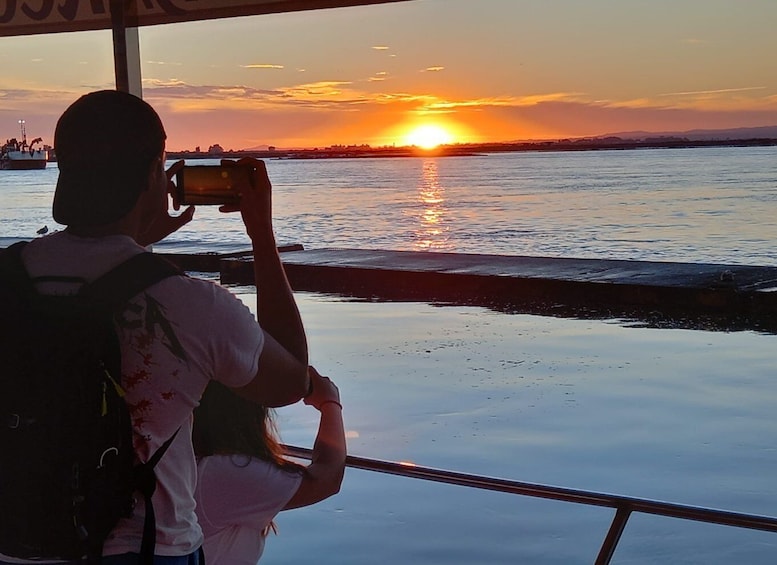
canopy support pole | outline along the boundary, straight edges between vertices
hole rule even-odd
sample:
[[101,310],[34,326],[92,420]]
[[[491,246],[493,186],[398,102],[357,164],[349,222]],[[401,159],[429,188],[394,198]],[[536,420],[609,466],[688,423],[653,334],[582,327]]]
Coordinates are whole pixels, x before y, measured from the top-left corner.
[[129,3],[125,0],[110,0],[110,6],[113,36],[115,77],[117,90],[127,92],[142,98],[142,86],[140,64],[139,36],[137,27],[126,28],[126,13]]

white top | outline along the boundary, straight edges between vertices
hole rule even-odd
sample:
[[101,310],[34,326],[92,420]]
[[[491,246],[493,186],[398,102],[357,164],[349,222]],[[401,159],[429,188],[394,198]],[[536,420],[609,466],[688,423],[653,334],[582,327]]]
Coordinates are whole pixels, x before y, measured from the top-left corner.
[[269,462],[243,455],[216,455],[202,458],[198,465],[198,476],[195,496],[197,503],[197,514],[205,537],[204,548],[205,557],[207,565],[256,565],[263,552],[266,537],[263,533],[277,514],[282,510],[297,491],[302,481],[302,472],[286,471]]
[[[194,491],[196,480],[196,462],[191,441],[192,413],[209,381],[213,379],[232,387],[247,385],[258,371],[258,358],[264,343],[264,335],[250,310],[224,287],[208,281],[192,278],[173,276],[160,281],[130,301],[119,323],[122,358],[122,382],[133,421],[135,446],[141,460],[146,460],[180,427],[180,432],[156,467],[158,483],[153,499],[157,528],[156,555],[184,555],[197,550],[203,539],[194,510]],[[93,280],[130,257],[145,250],[129,237],[120,235],[97,238],[75,237],[64,231],[30,241],[23,253],[23,260],[31,276],[52,275],[77,276]],[[121,520],[105,544],[104,555],[140,551],[144,510],[140,495],[133,517]],[[51,282],[38,285],[38,291],[53,294],[65,294],[75,291],[72,283]]]

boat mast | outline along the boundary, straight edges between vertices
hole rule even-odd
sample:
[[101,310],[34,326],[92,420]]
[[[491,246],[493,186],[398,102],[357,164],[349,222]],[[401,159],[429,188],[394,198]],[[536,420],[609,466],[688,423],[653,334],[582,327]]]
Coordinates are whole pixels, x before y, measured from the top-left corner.
[[26,146],[26,131],[25,120],[21,119],[19,122],[21,130],[22,143],[22,147]]

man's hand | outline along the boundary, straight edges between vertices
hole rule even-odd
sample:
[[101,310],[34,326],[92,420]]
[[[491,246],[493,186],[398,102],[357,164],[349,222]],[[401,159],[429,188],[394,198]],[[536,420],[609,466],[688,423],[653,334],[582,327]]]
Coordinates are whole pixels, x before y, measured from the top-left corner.
[[[137,242],[144,247],[160,241],[172,233],[176,231],[191,221],[195,210],[194,206],[189,206],[180,214],[176,216],[171,216],[168,209],[158,216],[144,233],[140,234]],[[175,186],[172,181],[173,176],[184,166],[184,161],[177,161],[166,171],[167,181],[167,193],[172,199],[174,210],[179,210],[180,206],[175,195]]]
[[271,184],[264,162],[253,158],[243,158],[237,161],[222,160],[222,165],[247,167],[252,170],[250,186],[237,188],[240,194],[240,201],[238,205],[225,205],[218,208],[222,212],[229,212],[240,211],[248,234],[255,243],[265,241],[272,242],[274,247],[274,239],[272,227],[272,211]]

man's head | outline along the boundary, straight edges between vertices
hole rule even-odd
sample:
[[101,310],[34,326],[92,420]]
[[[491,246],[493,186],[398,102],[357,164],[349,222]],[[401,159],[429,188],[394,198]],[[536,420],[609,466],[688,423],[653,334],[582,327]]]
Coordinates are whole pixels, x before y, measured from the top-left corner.
[[131,94],[113,90],[104,90],[82,96],[66,110],[57,123],[54,144],[59,170],[59,175],[53,205],[53,219],[63,225],[80,227],[108,225],[121,219],[132,210],[140,194],[147,189],[152,165],[163,156],[166,136],[161,120],[151,106]]

